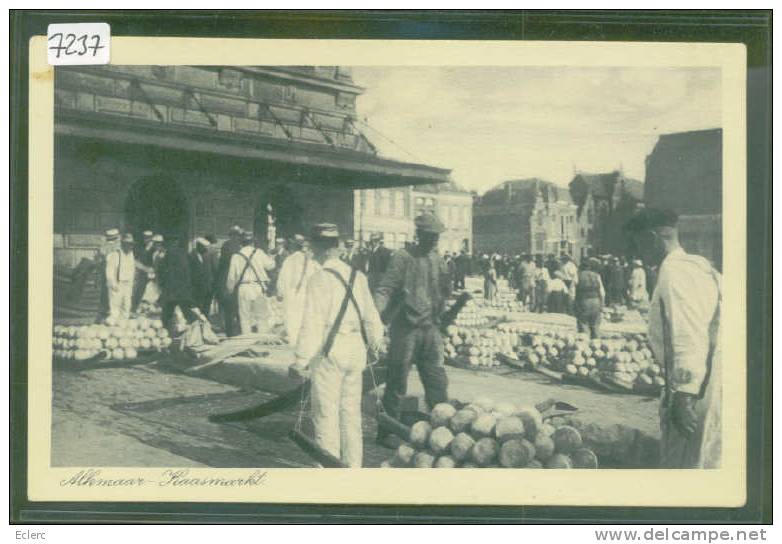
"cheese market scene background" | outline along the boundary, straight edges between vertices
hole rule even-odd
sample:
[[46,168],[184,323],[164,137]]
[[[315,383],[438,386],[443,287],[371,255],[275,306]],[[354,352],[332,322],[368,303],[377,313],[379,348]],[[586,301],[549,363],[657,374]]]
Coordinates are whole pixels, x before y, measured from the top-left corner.
[[[644,260],[624,226],[645,209],[673,211],[682,250],[722,270],[722,142],[720,70],[701,68],[428,67],[314,66],[109,66],[55,68],[54,264],[52,466],[498,468],[539,469],[649,468],[662,466],[660,400],[675,393],[682,374],[658,354],[649,332],[660,266]],[[677,335],[681,321],[670,321],[666,337],[714,345],[713,322],[700,323],[704,337]]]

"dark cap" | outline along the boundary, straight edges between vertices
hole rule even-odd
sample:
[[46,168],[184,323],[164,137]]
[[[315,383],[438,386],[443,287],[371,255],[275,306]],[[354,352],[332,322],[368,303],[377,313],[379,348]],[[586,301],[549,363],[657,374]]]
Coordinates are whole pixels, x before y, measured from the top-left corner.
[[675,227],[678,221],[678,217],[676,213],[669,209],[649,208],[643,208],[635,213],[624,225],[624,229],[628,232],[633,233],[637,233],[661,227]]
[[336,239],[340,236],[336,225],[331,223],[321,223],[313,226],[311,230],[311,238],[314,240],[325,240]]
[[441,221],[432,213],[426,213],[416,217],[414,221],[416,229],[422,232],[426,232],[435,234],[439,234],[445,231],[445,228]]

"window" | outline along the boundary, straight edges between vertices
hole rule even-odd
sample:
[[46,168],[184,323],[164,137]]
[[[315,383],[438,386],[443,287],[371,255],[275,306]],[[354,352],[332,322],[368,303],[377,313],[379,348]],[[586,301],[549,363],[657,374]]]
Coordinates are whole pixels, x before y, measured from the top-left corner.
[[399,248],[404,248],[405,243],[407,242],[407,237],[406,233],[399,233],[396,235],[397,243],[399,244]]
[[385,216],[391,215],[390,210],[391,204],[391,200],[390,195],[388,190],[380,190],[380,200],[379,211],[378,215]]
[[396,235],[393,233],[386,233],[384,236],[384,244],[387,248],[392,249],[396,249]]
[[395,194],[396,201],[395,208],[395,214],[400,217],[406,217],[406,212],[405,191],[397,191]]

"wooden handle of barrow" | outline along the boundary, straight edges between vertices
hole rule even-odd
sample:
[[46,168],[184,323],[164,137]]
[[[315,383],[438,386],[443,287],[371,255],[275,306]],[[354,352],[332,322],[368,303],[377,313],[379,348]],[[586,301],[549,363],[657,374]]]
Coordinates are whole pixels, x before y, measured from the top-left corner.
[[380,413],[377,417],[378,424],[380,428],[389,433],[394,434],[406,441],[409,441],[410,437],[410,428],[392,417],[385,413]]
[[322,448],[316,443],[308,437],[296,429],[290,431],[289,438],[301,448],[306,453],[313,459],[325,468],[349,468],[330,453]]

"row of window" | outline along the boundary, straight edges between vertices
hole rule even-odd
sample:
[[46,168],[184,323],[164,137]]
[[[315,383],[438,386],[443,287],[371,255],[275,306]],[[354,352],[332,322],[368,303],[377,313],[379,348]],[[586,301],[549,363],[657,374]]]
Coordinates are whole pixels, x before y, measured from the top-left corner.
[[[408,234],[403,232],[395,233],[384,232],[383,238],[384,246],[390,249],[402,249],[408,240]],[[372,232],[363,232],[363,238],[365,247],[368,245]]]
[[[369,189],[364,191],[361,200],[363,207],[363,212],[368,216],[403,217],[409,217],[405,191],[384,189]],[[437,206],[434,197],[417,196],[414,200],[414,216],[426,211],[436,211],[446,226],[466,228],[470,226],[470,205],[450,205],[442,204]]]

